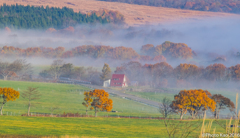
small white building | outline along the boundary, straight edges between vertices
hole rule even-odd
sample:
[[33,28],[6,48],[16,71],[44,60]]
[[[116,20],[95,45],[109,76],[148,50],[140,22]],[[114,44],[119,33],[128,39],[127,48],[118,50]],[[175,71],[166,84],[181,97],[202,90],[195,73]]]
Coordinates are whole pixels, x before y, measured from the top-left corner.
[[103,82],[103,87],[110,87],[111,80],[110,79]]

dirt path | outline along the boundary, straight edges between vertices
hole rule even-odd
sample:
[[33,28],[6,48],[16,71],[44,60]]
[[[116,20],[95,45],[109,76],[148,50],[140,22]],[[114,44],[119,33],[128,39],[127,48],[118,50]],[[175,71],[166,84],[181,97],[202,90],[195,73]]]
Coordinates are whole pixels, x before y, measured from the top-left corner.
[[141,103],[145,104],[150,106],[159,107],[159,102],[152,101],[147,99],[142,98],[132,95],[128,94],[115,90],[108,88],[103,87],[94,85],[82,85],[93,89],[103,89],[109,93],[113,95],[116,95],[120,97],[135,101]]

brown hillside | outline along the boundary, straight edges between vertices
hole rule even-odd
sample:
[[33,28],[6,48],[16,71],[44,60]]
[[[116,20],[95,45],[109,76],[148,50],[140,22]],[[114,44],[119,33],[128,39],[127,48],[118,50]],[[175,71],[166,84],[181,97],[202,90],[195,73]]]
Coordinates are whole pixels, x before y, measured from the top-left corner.
[[150,24],[155,24],[167,22],[172,22],[182,20],[199,20],[207,18],[215,17],[219,17],[221,18],[226,17],[230,17],[232,16],[236,18],[240,18],[240,15],[226,13],[212,12],[195,11],[189,10],[183,10],[170,8],[156,7],[147,6],[139,5],[133,5],[124,3],[110,2],[99,1],[91,0],[1,0],[0,4],[1,4],[5,3],[9,5],[17,3],[19,4],[26,5],[43,6],[47,6],[47,5],[55,7],[61,7],[65,6],[71,8],[73,8],[76,12],[80,11],[85,13],[89,12],[103,8],[110,10],[116,10],[123,14],[125,18],[125,22],[129,25]]

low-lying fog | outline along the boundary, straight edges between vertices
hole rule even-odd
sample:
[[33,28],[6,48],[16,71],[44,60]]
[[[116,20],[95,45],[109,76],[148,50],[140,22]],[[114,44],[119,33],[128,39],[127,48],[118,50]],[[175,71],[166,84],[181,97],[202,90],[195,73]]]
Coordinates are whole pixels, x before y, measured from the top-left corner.
[[[149,44],[157,45],[161,44],[165,41],[169,41],[177,43],[185,43],[195,51],[198,55],[197,60],[203,65],[211,64],[211,61],[220,56],[225,56],[228,60],[223,63],[227,66],[235,65],[239,63],[237,59],[232,57],[234,55],[240,50],[240,24],[239,26],[240,19],[226,18],[216,18],[202,21],[196,21],[164,24],[151,26],[150,25],[135,27],[118,27],[111,25],[80,25],[75,28],[74,32],[61,30],[50,33],[45,30],[12,30],[9,32],[2,30],[0,34],[0,47],[5,46],[5,45],[23,48],[30,47],[38,47],[42,46],[47,47],[54,47],[63,46],[67,50],[80,45],[107,45],[115,47],[119,46],[132,47],[139,53],[142,45]],[[166,60],[174,66],[178,65],[181,61],[175,62]]]

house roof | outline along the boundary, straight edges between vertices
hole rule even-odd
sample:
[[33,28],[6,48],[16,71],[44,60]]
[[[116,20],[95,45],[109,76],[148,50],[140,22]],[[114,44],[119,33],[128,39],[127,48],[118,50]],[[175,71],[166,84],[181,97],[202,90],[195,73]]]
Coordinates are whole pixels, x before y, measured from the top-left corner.
[[125,84],[124,79],[125,75],[123,74],[113,74],[111,80],[110,86],[122,86],[123,84],[124,82]]

